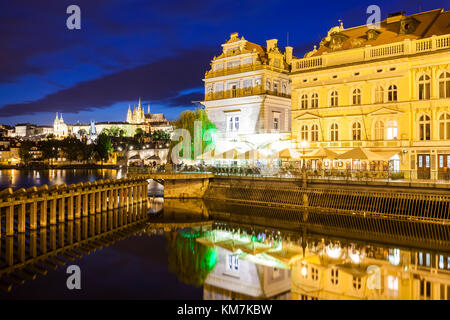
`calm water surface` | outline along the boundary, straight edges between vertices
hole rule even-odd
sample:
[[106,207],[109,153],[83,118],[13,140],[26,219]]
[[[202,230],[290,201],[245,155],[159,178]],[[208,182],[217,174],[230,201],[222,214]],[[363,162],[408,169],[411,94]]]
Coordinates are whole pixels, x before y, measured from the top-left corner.
[[[44,253],[49,253],[69,244],[104,236],[108,239],[120,237],[113,243],[68,263],[78,265],[81,270],[81,290],[67,290],[67,266],[61,266],[56,270],[49,269],[47,276],[38,275],[35,281],[28,280],[22,285],[14,285],[12,291],[7,293],[0,290],[0,299],[45,299],[49,298],[70,299],[279,299],[450,299],[450,231],[448,225],[384,220],[343,214],[332,217],[321,212],[262,207],[226,202],[194,200],[173,200],[157,198],[146,208],[141,206],[142,218],[134,223],[127,219],[131,211],[118,210],[55,226],[7,239],[3,232],[0,241],[0,272]],[[14,188],[27,187],[36,183],[71,183],[117,177],[122,173],[112,170],[66,170],[62,172],[3,172],[0,181],[4,187],[9,178]],[[11,280],[3,275],[2,281],[7,283]]]

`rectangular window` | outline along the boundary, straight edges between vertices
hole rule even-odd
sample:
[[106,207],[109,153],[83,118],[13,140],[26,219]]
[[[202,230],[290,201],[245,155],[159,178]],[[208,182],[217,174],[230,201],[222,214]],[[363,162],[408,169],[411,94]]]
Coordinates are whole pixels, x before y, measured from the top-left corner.
[[398,291],[398,278],[393,276],[388,275],[388,291],[390,296],[393,297],[397,297]]
[[273,129],[275,130],[279,130],[280,128],[280,113],[278,112],[273,112]]
[[234,255],[228,255],[228,258],[227,271],[237,272],[239,269],[239,260],[238,256]]

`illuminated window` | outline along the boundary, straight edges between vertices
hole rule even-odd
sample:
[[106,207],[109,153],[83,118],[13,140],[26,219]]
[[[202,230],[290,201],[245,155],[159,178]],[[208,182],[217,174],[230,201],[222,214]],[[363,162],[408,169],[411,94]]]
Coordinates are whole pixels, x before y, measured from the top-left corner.
[[352,126],[352,139],[355,141],[360,141],[361,139],[361,124],[358,122],[354,122]]
[[279,83],[275,82],[273,84],[273,90],[276,95],[278,92],[278,84]]
[[389,120],[387,126],[387,138],[388,140],[392,140],[397,139],[398,133],[398,125],[396,120]]
[[439,136],[440,140],[450,140],[450,114],[448,113],[444,113],[440,115],[439,120]]
[[375,122],[375,140],[384,140],[384,122],[380,120],[379,120]]
[[238,256],[234,255],[228,255],[227,268],[228,271],[232,271],[235,272],[239,270],[239,260]]
[[333,141],[338,141],[339,137],[338,136],[338,124],[334,123],[331,125],[330,136],[330,140]]
[[389,275],[387,279],[388,289],[389,296],[393,297],[397,297],[398,293],[398,278],[393,276]]
[[431,297],[431,282],[423,279],[421,280],[420,281],[420,298],[423,299],[430,299]]
[[419,119],[419,139],[422,140],[430,140],[431,138],[431,120],[429,116],[427,115],[422,115]]
[[280,124],[280,113],[278,112],[273,112],[273,129],[275,130],[279,130]]
[[229,116],[227,121],[228,125],[227,126],[227,130],[230,132],[235,132],[239,131],[239,116]]
[[332,284],[334,285],[338,285],[339,281],[339,270],[332,268],[330,272],[331,273],[331,277],[330,279]]
[[449,72],[445,72],[441,74],[439,78],[439,97],[442,98],[450,98],[450,74]]
[[303,125],[301,128],[301,140],[303,141],[307,141],[308,139],[308,127],[307,125]]
[[383,103],[384,101],[384,88],[382,86],[378,86],[375,91],[375,103]]
[[361,103],[361,90],[359,89],[354,89],[352,95],[352,99],[353,105],[360,105]]
[[311,127],[311,141],[316,142],[319,140],[319,129],[317,124],[313,124]]
[[361,288],[362,283],[362,279],[360,277],[354,276],[353,277],[353,282],[352,280],[353,288],[356,290],[360,290]]
[[313,93],[311,96],[311,108],[318,108],[319,102],[319,97],[317,93]]
[[422,75],[419,79],[418,84],[419,82],[419,91],[418,89],[419,96],[419,100],[425,100],[430,99],[430,88],[431,80],[429,76],[427,75]]
[[397,86],[395,85],[390,85],[388,89],[388,101],[397,101]]
[[332,91],[330,97],[330,105],[331,107],[335,107],[338,106],[338,92],[336,91]]
[[303,109],[307,109],[308,107],[308,96],[305,94],[304,93],[301,97],[301,108]]
[[317,268],[311,267],[311,276],[312,280],[317,281],[318,281],[319,277],[319,270]]

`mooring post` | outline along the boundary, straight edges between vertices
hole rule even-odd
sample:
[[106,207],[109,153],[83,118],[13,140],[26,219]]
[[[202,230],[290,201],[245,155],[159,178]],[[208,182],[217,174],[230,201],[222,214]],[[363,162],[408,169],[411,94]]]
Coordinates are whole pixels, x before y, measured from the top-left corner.
[[88,190],[85,189],[84,191],[83,198],[83,206],[82,211],[83,211],[82,215],[84,216],[88,216],[89,212],[89,203],[88,199],[89,195]]
[[113,187],[114,189],[112,190],[113,196],[113,204],[112,209],[114,209],[118,208],[118,192],[117,187],[115,184]]

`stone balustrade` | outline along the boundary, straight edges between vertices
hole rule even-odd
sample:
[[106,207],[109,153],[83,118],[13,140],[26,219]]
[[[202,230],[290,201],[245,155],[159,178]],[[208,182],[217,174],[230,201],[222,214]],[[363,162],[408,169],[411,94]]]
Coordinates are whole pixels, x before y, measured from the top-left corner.
[[5,223],[6,236],[12,236],[15,230],[14,225],[17,220],[17,233],[24,233],[27,219],[28,217],[30,230],[36,230],[39,222],[40,227],[45,227],[49,224],[53,225],[109,210],[129,207],[147,200],[148,180],[142,177],[114,180],[101,180],[76,184],[33,187],[26,189],[22,188],[14,191],[11,187],[0,191],[0,236],[2,231],[1,224]]

